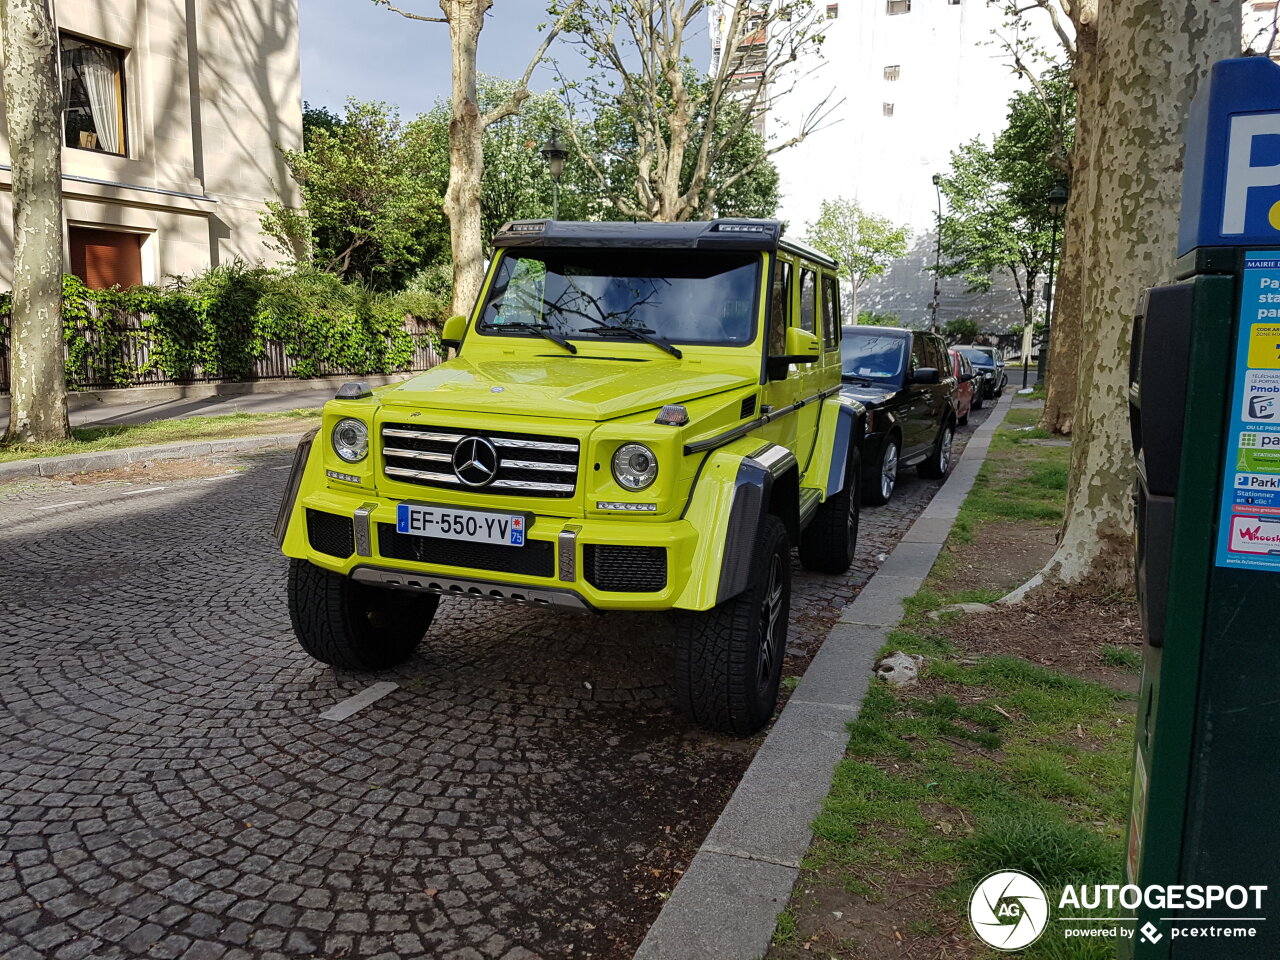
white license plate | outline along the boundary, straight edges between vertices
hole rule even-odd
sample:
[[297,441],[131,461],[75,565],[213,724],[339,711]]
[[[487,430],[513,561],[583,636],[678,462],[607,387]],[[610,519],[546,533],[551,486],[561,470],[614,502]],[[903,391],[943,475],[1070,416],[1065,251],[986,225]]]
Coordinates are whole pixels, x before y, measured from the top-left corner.
[[397,532],[405,534],[521,547],[525,541],[525,516],[444,508],[400,503],[397,512]]

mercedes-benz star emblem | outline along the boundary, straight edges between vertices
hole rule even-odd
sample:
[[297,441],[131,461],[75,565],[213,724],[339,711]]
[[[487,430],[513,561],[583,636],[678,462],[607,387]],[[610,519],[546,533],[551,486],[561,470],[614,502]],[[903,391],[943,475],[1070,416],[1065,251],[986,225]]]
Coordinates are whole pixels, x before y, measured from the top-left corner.
[[488,440],[482,437],[470,436],[459,441],[452,455],[452,466],[457,477],[465,484],[475,487],[485,486],[495,478],[498,466],[498,455],[495,446]]

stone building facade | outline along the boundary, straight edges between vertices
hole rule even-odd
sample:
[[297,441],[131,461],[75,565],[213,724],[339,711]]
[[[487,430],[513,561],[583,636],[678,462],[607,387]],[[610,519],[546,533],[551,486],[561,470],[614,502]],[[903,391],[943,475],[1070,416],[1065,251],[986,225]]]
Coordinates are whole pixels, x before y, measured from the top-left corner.
[[[277,258],[260,236],[260,220],[267,198],[297,204],[296,190],[277,148],[297,149],[301,142],[301,103],[297,0],[51,0],[60,44],[64,140],[62,158],[67,271],[84,277],[91,286],[160,282],[168,275],[187,275],[239,258],[251,262]],[[12,281],[13,227],[9,139],[0,102],[0,289],[7,289]]]

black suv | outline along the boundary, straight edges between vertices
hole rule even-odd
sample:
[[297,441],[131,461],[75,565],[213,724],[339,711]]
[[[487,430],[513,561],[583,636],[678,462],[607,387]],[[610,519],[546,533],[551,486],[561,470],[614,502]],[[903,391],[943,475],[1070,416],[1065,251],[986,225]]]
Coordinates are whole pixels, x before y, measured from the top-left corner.
[[980,409],[984,400],[1000,398],[1007,384],[1004,362],[997,347],[970,344],[953,347],[971,362],[980,385],[975,387],[973,408]]
[[842,393],[866,406],[866,432],[862,453],[864,467],[863,502],[874,505],[884,504],[891,498],[900,466],[915,465],[923,478],[943,478],[950,470],[952,442],[956,423],[957,382],[944,341],[936,334],[924,331],[859,325],[842,327]]

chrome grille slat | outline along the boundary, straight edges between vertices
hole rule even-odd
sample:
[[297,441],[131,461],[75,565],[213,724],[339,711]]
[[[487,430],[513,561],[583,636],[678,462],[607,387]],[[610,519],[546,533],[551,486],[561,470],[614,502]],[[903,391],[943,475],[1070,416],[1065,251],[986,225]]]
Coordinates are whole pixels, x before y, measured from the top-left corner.
[[418,451],[398,448],[384,447],[385,456],[405,457],[415,459],[447,463],[451,463],[451,455],[447,453],[440,453],[428,451]]
[[515,460],[501,459],[500,465],[516,469],[523,469],[556,472],[573,473],[578,472],[575,464],[563,464],[521,460]]
[[[425,424],[421,427],[408,423],[385,423],[381,429],[383,475],[400,482],[459,489],[502,496],[523,495],[537,497],[564,498],[574,495],[580,466],[580,443],[569,438],[540,436],[481,429],[469,430]],[[496,475],[488,485],[472,486],[460,479],[453,465],[455,451],[459,443],[470,437],[479,437],[497,449]]]
[[385,471],[386,475],[429,480],[435,482],[447,483],[453,485],[460,485],[459,479],[452,473],[446,474],[395,466],[386,466]]
[[495,446],[512,448],[574,453],[578,452],[578,444],[520,440],[508,438],[496,438],[490,438]]
[[575,486],[571,484],[560,484],[544,482],[513,480],[497,480],[490,484],[490,488],[513,489],[532,491],[557,492],[571,494]]
[[383,437],[388,436],[417,439],[438,442],[456,443],[460,435],[449,434],[398,427],[383,427]]

